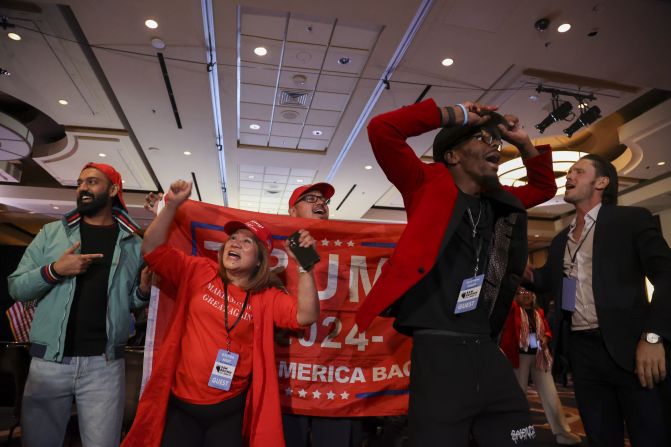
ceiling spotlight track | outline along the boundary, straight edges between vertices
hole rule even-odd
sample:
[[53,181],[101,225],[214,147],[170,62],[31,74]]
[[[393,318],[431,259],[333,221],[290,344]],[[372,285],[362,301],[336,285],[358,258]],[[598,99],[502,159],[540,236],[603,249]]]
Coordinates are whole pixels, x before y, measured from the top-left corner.
[[601,112],[598,106],[594,105],[586,111],[581,114],[569,127],[563,130],[563,131],[569,138],[578,130],[583,127],[591,124],[601,117]]
[[572,104],[566,100],[560,103],[560,97],[566,97],[573,98],[577,101],[579,116],[569,127],[562,131],[570,138],[578,129],[591,124],[601,117],[601,110],[596,106],[588,107],[588,102],[596,100],[596,97],[591,93],[584,93],[553,88],[538,85],[536,89],[537,93],[550,93],[552,96],[552,112],[539,123],[535,127],[542,135],[547,127],[561,120],[571,120],[576,116],[572,112],[573,108]]

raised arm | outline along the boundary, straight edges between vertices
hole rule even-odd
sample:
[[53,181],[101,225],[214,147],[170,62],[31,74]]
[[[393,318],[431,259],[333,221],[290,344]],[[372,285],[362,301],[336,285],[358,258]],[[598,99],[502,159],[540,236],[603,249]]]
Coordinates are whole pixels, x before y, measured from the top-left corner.
[[172,222],[179,206],[187,200],[191,194],[192,184],[183,180],[177,180],[170,185],[169,198],[164,208],[152,222],[145,232],[142,245],[142,254],[145,255],[150,253],[166,241],[170,228]]
[[508,122],[509,128],[499,125],[503,139],[515,146],[519,151],[527,171],[528,180],[527,185],[516,187],[504,187],[518,198],[526,208],[531,208],[553,198],[556,194],[557,188],[552,165],[551,147],[547,144],[536,148],[532,143],[524,128],[520,125],[517,117],[513,115],[504,115]]
[[[311,324],[318,320],[320,309],[320,305],[314,275],[312,269],[309,272],[299,268],[297,294],[297,308],[296,319],[299,325],[306,326]],[[314,247],[317,243],[307,230],[300,229],[299,247]],[[295,256],[289,247],[287,242],[287,251],[291,257],[295,259]]]

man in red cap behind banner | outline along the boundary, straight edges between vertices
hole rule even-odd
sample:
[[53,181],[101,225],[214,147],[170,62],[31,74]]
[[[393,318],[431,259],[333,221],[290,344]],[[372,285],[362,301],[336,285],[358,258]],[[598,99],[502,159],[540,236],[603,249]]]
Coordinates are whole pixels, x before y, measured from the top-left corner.
[[22,437],[25,446],[58,446],[62,444],[71,412],[72,402],[76,398],[80,432],[83,445],[118,446],[124,406],[124,347],[129,336],[131,308],[140,307],[149,302],[150,276],[145,269],[140,282],[142,260],[140,253],[141,238],[137,233],[139,227],[128,217],[122,194],[122,176],[108,164],[88,163],[81,172],[77,181],[76,209],[64,215],[62,220],[46,224],[28,247],[16,271],[8,277],[10,295],[17,301],[38,301],[30,335],[32,360],[23,398],[22,413]]

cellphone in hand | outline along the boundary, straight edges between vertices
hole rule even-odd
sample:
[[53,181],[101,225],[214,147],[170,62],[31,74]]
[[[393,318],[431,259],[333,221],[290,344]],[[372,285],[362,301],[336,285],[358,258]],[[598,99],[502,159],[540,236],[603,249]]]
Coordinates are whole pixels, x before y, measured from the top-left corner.
[[299,264],[304,270],[310,270],[316,263],[320,261],[320,257],[316,250],[312,246],[308,247],[303,247],[299,246],[300,233],[297,231],[289,237],[289,247],[290,249],[296,257]]

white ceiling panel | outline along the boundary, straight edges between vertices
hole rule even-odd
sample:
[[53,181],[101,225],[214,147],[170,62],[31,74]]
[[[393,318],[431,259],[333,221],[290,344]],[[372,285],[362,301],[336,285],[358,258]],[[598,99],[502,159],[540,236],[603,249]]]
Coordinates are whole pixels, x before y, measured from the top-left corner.
[[265,173],[268,174],[276,175],[287,176],[290,174],[291,170],[290,168],[273,166],[267,166],[265,169]]
[[262,182],[259,181],[259,182],[251,180],[243,180],[241,177],[240,184],[241,190],[241,194],[243,191],[252,189],[253,190],[260,190],[262,187]]
[[[240,119],[240,129],[241,133],[244,133],[260,135],[268,135],[270,128],[270,121],[265,121],[246,119]],[[249,126],[259,126],[259,129],[254,129]]]
[[367,50],[371,50],[375,44],[379,33],[379,28],[370,29],[348,25],[342,23],[338,23],[335,28],[331,44],[333,46],[348,48],[355,48]]
[[259,104],[240,102],[240,118],[257,119],[263,121],[270,121],[272,116],[272,106],[264,104]]
[[274,122],[281,122],[298,124],[303,122],[305,118],[306,110],[301,108],[279,107],[275,107],[275,114],[273,118]]
[[240,133],[239,139],[241,145],[262,146],[267,146],[269,141],[268,135],[257,135],[245,133]]
[[316,88],[318,76],[318,71],[307,70],[291,68],[292,69],[283,69],[280,75],[280,80],[279,84],[281,88],[291,89],[312,90]]
[[[266,39],[244,35],[240,35],[240,58],[243,64],[249,62],[254,63],[260,63],[275,66],[279,65],[282,53],[282,41]],[[262,47],[266,48],[267,52],[264,56],[260,56],[254,53],[254,49],[258,47]]]
[[259,64],[245,63],[240,70],[240,77],[246,83],[252,84],[265,85],[274,87],[277,82],[278,69],[274,66],[264,65]]
[[272,127],[271,135],[274,136],[300,138],[303,126],[299,124],[279,123],[274,123]]
[[340,75],[337,76],[333,75],[321,75],[316,90],[330,92],[351,94],[357,82],[358,78],[354,76]]
[[298,145],[298,149],[308,150],[315,151],[325,151],[327,147],[328,142],[324,140],[320,140],[308,139],[302,138]]
[[259,165],[240,164],[239,168],[240,172],[257,173],[259,173],[263,174],[264,172],[264,167]]
[[331,127],[321,126],[306,125],[303,130],[301,137],[304,138],[322,140],[329,140],[333,137],[333,132],[335,129]]
[[270,105],[272,105],[275,94],[275,88],[273,87],[264,86],[249,84],[241,84],[240,89],[240,101]]
[[345,107],[349,99],[349,95],[343,94],[332,93],[322,92],[315,92],[312,104],[312,108],[323,110],[342,111]]
[[283,39],[286,27],[286,13],[275,13],[266,10],[262,12],[249,8],[243,8],[240,20],[241,33],[254,36],[264,37],[281,40]]
[[272,174],[266,173],[263,178],[264,184],[271,183],[283,184],[287,182],[288,176],[289,175]]
[[[308,177],[312,179],[316,175],[316,171],[314,170],[308,169],[292,168],[290,172],[292,176],[303,177]],[[312,181],[309,182],[312,183]]]
[[270,146],[280,148],[291,149],[295,149],[298,143],[298,138],[271,136],[269,142]]
[[331,36],[333,26],[333,22],[324,22],[323,19],[321,21],[317,19],[313,20],[306,18],[292,16],[289,21],[287,33],[287,40],[291,42],[299,42],[316,44],[321,45],[327,45]]
[[316,69],[320,69],[324,60],[327,47],[323,46],[288,42],[285,47],[284,54],[282,62],[283,66],[295,68]]
[[323,110],[317,110],[313,109],[309,111],[307,119],[306,124],[316,125],[331,126],[335,127],[338,123],[341,114],[337,111]]
[[[350,49],[331,46],[327,52],[326,59],[324,63],[323,70],[328,71],[343,73],[360,74],[364,67],[370,52],[364,50]],[[349,62],[345,64],[338,62],[343,58],[348,58]]]

